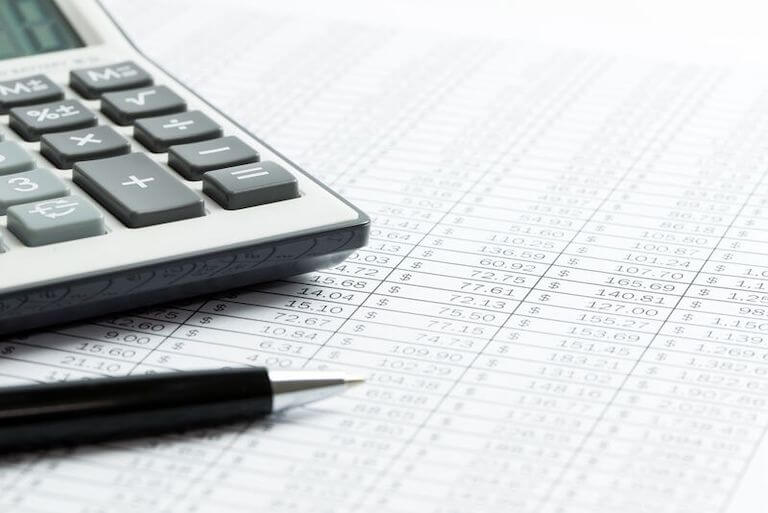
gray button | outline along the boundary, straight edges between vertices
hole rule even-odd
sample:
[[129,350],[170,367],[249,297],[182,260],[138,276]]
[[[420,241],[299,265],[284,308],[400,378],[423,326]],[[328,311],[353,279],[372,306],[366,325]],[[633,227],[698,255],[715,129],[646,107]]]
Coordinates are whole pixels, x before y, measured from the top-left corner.
[[50,199],[65,196],[70,192],[64,182],[48,169],[35,169],[30,171],[8,175],[0,176],[0,215],[4,215],[7,209],[14,205]]
[[0,142],[0,176],[21,171],[29,170],[36,167],[31,155],[27,152],[18,143],[11,141]]
[[229,136],[208,141],[174,146],[169,149],[168,164],[189,180],[200,180],[204,172],[259,161],[259,155],[257,151],[251,148],[235,136]]
[[5,81],[0,82],[0,114],[6,114],[10,108],[37,103],[48,102],[58,100],[63,98],[63,91],[45,75],[39,74],[18,79]]
[[73,175],[74,181],[129,227],[139,227],[180,220],[204,215],[204,205],[201,197],[162,167],[143,153],[132,153],[127,155],[105,159],[78,163],[74,165]]
[[254,164],[249,164],[208,172],[203,177],[203,190],[223,207],[231,210],[249,207],[299,197],[298,182],[294,176],[278,164],[270,161],[265,161]]
[[180,112],[186,110],[186,102],[167,87],[163,86],[156,86],[146,88],[102,94],[101,110],[115,122],[121,125],[128,125],[136,119]]
[[77,196],[68,196],[61,198],[13,206],[7,210],[7,228],[12,232],[28,246],[38,246],[104,234],[105,230],[103,216],[97,208],[84,198]]
[[58,132],[83,128],[96,125],[97,121],[95,115],[77,100],[65,100],[55,102],[31,106],[13,108],[10,112],[10,126],[15,130],[25,139],[29,141],[37,141],[43,133]]
[[195,142],[222,136],[222,130],[220,126],[200,111],[191,111],[182,113],[143,119],[136,122],[134,128],[134,137],[153,152],[166,152],[169,146],[178,144]]
[[109,126],[96,126],[89,128],[68,132],[44,135],[41,139],[41,153],[57,166],[62,169],[71,168],[74,162],[104,158],[130,153],[130,145],[127,139],[122,136]]
[[124,89],[148,86],[152,84],[152,78],[148,73],[131,61],[126,61],[109,65],[79,69],[70,71],[70,86],[82,96],[89,99],[98,98],[102,93]]

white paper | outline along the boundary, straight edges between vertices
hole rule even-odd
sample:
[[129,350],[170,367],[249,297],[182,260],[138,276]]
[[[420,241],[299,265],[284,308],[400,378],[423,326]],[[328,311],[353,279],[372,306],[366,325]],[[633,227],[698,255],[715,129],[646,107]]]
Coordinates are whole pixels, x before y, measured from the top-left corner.
[[285,7],[246,3],[141,2],[110,2],[110,8],[144,49],[195,89],[373,216],[371,244],[338,267],[206,300],[125,315],[0,343],[3,384],[249,364],[288,369],[346,369],[369,376],[368,383],[346,395],[249,426],[18,458],[0,466],[0,504],[4,511],[93,513],[105,511],[212,512],[678,512],[763,511],[766,451],[760,447],[768,420],[768,122],[768,77],[751,69],[568,49],[493,35],[453,34],[434,26],[420,31],[409,21],[345,12],[299,14]]

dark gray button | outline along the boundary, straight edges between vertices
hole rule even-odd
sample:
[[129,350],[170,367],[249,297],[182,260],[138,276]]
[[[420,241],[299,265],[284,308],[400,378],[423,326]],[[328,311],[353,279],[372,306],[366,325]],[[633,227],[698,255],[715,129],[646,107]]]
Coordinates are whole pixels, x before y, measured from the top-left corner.
[[61,197],[69,193],[67,186],[54,173],[47,169],[36,169],[29,171],[7,175],[0,177],[0,215],[4,215],[7,209],[14,205]]
[[41,139],[41,153],[58,167],[64,169],[71,168],[75,161],[91,160],[130,153],[130,145],[127,139],[122,136],[109,126],[96,126],[89,128],[68,132],[44,135]]
[[61,198],[13,206],[7,210],[7,228],[12,232],[28,246],[38,246],[104,234],[105,230],[103,216],[97,208],[84,198],[77,196],[68,196]]
[[63,98],[63,91],[46,76],[41,74],[37,74],[19,79],[0,82],[0,114],[4,114],[14,107],[58,100]]
[[298,183],[294,176],[278,164],[270,161],[259,162],[207,172],[203,176],[203,190],[223,207],[230,210],[245,208],[258,205],[295,198],[299,196]]
[[70,86],[81,95],[89,99],[97,98],[106,92],[152,85],[152,78],[148,73],[131,61],[125,61],[109,65],[74,70],[70,71]]
[[97,122],[95,115],[77,100],[63,100],[55,102],[30,106],[13,108],[10,112],[10,126],[15,130],[25,139],[29,141],[37,141],[43,133],[59,132],[94,126]]
[[248,163],[257,162],[259,158],[259,153],[234,136],[229,136],[203,142],[172,146],[169,150],[168,163],[172,167],[189,180],[200,180],[205,172],[216,169],[220,169]]
[[129,227],[139,227],[175,221],[204,215],[204,205],[201,197],[162,167],[143,153],[132,153],[127,155],[92,161],[76,163],[73,172],[73,180]]
[[11,141],[0,142],[0,175],[9,174],[32,169],[35,165],[31,155],[18,143]]
[[171,145],[187,143],[222,137],[222,128],[202,112],[196,111],[143,119],[136,122],[134,128],[134,137],[153,152],[166,152]]
[[146,88],[102,94],[101,110],[114,121],[121,125],[128,125],[136,119],[180,112],[186,110],[186,102],[167,87],[163,86],[156,86]]

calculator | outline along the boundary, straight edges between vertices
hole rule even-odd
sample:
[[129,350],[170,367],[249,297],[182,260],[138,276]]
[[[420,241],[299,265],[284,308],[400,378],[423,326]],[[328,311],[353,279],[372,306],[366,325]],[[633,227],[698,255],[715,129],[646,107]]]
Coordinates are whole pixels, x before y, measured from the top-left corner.
[[137,50],[97,0],[0,0],[0,335],[249,285],[334,265],[367,242],[370,220],[365,214],[201,98]]

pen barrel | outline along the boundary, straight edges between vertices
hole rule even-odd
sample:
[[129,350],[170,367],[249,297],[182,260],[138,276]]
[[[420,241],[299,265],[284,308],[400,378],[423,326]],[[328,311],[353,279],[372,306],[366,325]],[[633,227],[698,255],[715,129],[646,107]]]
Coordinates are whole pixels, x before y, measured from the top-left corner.
[[254,419],[272,412],[272,389],[267,370],[249,368],[136,376],[7,388],[0,391],[0,454],[17,451],[152,435]]

